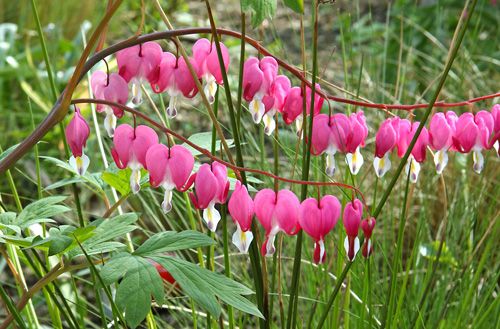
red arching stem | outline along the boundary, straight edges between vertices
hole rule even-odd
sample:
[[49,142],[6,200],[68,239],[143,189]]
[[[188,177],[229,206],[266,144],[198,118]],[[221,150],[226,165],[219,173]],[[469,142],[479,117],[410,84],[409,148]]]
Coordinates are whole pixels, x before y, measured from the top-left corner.
[[107,79],[106,86],[109,86],[110,76],[109,66],[108,63],[105,58],[103,58],[104,64],[105,62],[106,69]]
[[70,102],[73,104],[92,103],[97,104],[103,104],[111,106],[118,107],[123,110],[141,118],[148,122],[163,132],[171,135],[192,147],[212,160],[223,164],[234,171],[237,172],[241,171],[250,172],[266,176],[284,182],[293,184],[317,186],[336,186],[349,189],[360,196],[365,206],[366,204],[363,193],[357,188],[347,184],[336,182],[328,182],[306,181],[291,179],[275,175],[269,172],[257,169],[239,167],[223,160],[215,156],[206,149],[201,147],[179,134],[167,128],[161,124],[150,118],[145,114],[136,110],[121,104],[104,100],[94,99],[75,99]]

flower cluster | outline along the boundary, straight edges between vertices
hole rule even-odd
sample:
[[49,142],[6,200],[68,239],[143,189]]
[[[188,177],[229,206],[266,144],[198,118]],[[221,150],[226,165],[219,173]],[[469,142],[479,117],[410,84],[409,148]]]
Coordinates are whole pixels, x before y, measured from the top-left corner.
[[[164,199],[161,206],[165,213],[171,212],[173,191],[185,192],[191,188],[190,198],[195,208],[201,210],[208,229],[215,232],[221,217],[217,206],[227,202],[229,212],[237,227],[232,239],[234,245],[242,252],[247,252],[253,238],[251,230],[254,215],[265,231],[265,240],[261,248],[262,254],[271,255],[275,252],[274,241],[279,232],[289,235],[296,235],[301,229],[314,240],[314,261],[321,264],[326,259],[325,236],[332,231],[341,215],[346,233],[344,244],[348,258],[352,261],[361,247],[363,256],[368,257],[372,251],[371,236],[376,223],[374,218],[363,219],[363,205],[360,200],[354,199],[346,205],[343,211],[337,197],[330,195],[300,201],[292,191],[285,189],[280,190],[262,189],[252,199],[245,185],[238,180],[229,199],[230,186],[227,167],[218,161],[203,164],[193,173],[195,160],[191,152],[182,146],[161,144],[156,132],[148,126],[122,124],[116,127],[117,121],[124,113],[120,107],[98,104],[97,111],[106,113],[104,127],[113,139],[112,156],[118,168],[130,170],[130,188],[133,193],[138,193],[141,187],[141,171],[146,170],[149,174],[150,187],[164,189]],[[90,80],[95,98],[125,105],[128,101],[130,84],[132,94],[131,103],[137,106],[142,102],[141,88],[147,81],[155,93],[167,92],[170,98],[166,112],[171,118],[177,114],[180,96],[192,99],[197,93],[196,81],[190,72],[194,70],[196,79],[204,82],[203,92],[209,102],[214,102],[217,85],[223,83],[221,67],[214,44],[206,39],[200,39],[194,44],[189,62],[163,50],[157,43],[149,42],[122,50],[117,55],[119,73],[96,71]],[[436,170],[440,175],[448,162],[448,152],[473,153],[474,171],[480,173],[484,166],[483,150],[498,148],[500,133],[500,105],[496,105],[489,111],[457,115],[453,112],[437,113],[432,116],[429,127],[419,131],[419,123],[395,117],[383,121],[375,137],[375,155],[373,163],[377,177],[383,177],[391,167],[390,154],[395,148],[400,159],[406,153],[415,134],[419,134],[407,163],[407,171],[412,182],[416,182],[428,148],[433,149]],[[243,65],[243,97],[249,104],[249,110],[255,123],[264,122],[265,133],[269,135],[276,129],[276,114],[281,113],[284,123],[289,125],[295,122],[299,132],[302,126],[304,103],[309,116],[313,93],[310,88],[294,87],[286,76],[278,74],[278,64],[273,57],[249,58]],[[337,113],[328,115],[320,113],[324,98],[315,92],[313,111],[313,130],[309,144],[311,154],[318,156],[326,153],[326,173],[331,176],[336,172],[335,153],[345,153],[345,160],[352,174],[357,175],[364,162],[360,149],[365,146],[369,130],[362,110],[348,115]],[[78,174],[83,175],[88,167],[90,159],[83,152],[91,129],[76,106],[75,113],[66,129],[66,137],[73,156],[68,161]],[[227,48],[220,42],[224,62],[223,69],[228,70],[229,60]],[[363,247],[357,237],[361,227],[364,234]]]

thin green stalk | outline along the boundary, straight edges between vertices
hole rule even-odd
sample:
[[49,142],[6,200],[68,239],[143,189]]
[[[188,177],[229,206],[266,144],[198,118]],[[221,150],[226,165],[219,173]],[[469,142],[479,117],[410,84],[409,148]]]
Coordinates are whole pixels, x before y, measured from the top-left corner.
[[400,265],[399,263],[402,256],[403,239],[406,221],[406,212],[408,205],[408,199],[410,179],[410,172],[408,172],[405,187],[403,202],[401,210],[401,216],[399,224],[397,240],[396,248],[396,252],[393,258],[391,269],[391,278],[389,288],[384,306],[384,311],[382,319],[382,323],[381,328],[385,328],[386,323],[387,321],[392,322],[386,318],[389,314],[393,315],[392,309],[395,296],[396,292],[396,285],[397,281],[396,277],[399,270]]
[[[303,139],[303,152],[302,175],[302,180],[307,181],[309,178],[309,171],[311,154],[306,141],[312,138],[314,106],[315,108],[316,83],[318,71],[317,54],[318,20],[318,8],[319,4],[316,0],[312,2],[312,20],[314,28],[313,33],[312,47],[313,49],[313,66],[311,84],[312,86],[311,91],[309,123],[307,119],[307,115],[306,106],[304,106],[303,115],[303,126],[302,133],[308,137]],[[291,287],[287,323],[287,329],[295,328],[295,323],[297,315],[298,296],[302,246],[303,234],[302,229],[297,235]],[[307,196],[307,189],[308,185],[305,184],[301,186],[301,200],[304,200]],[[309,124],[308,129],[304,129],[308,122]]]
[[9,296],[5,290],[4,291],[3,285],[0,285],[0,296],[7,307],[8,311],[12,314],[19,327],[23,329],[27,329],[27,327],[21,315],[18,311],[16,307]]
[[[259,232],[255,220],[252,225],[252,231],[255,240],[250,247],[250,258],[254,275],[254,281],[258,307],[265,319],[259,319],[261,328],[269,328],[269,323],[268,319],[269,312],[267,302],[267,278],[263,276],[263,267],[260,262],[261,258],[258,246],[259,242]],[[215,42],[216,49],[224,84],[224,88],[228,107],[232,133],[236,151],[236,162],[239,167],[244,167],[240,141],[239,131],[237,123],[231,95],[230,87],[226,71],[224,67],[224,62],[219,42]],[[208,0],[205,1],[209,18],[213,37],[215,41],[219,41],[216,31],[216,27],[211,8]],[[245,172],[240,172],[242,184],[247,185],[246,176]]]
[[[222,204],[221,209],[221,218],[223,226],[223,244],[224,262],[225,274],[228,278],[232,278],[231,270],[231,266],[229,254],[229,242],[228,238],[227,215],[227,206]],[[227,307],[228,311],[228,316],[229,328],[232,329],[235,327],[234,316],[234,311],[232,306],[228,305]]]
[[237,101],[237,127],[241,129],[241,123],[242,103],[242,99],[243,87],[242,89],[243,81],[243,72],[245,57],[245,52],[246,38],[245,40],[246,32],[246,20],[245,13],[241,10],[241,36],[240,43],[241,41],[240,48],[240,54],[239,73]]

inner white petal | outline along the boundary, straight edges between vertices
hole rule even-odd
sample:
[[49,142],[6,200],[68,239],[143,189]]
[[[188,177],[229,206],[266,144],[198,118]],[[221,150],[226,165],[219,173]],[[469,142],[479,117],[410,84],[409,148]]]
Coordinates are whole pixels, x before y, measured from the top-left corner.
[[434,161],[436,168],[436,170],[437,174],[441,175],[446,166],[448,162],[448,155],[446,149],[444,149],[437,151],[434,155]]
[[131,168],[132,170],[130,178],[130,187],[133,194],[137,194],[140,190],[140,185],[141,173],[140,168],[139,168],[136,166],[133,167],[135,168]]
[[480,149],[474,149],[473,152],[473,170],[478,174],[480,174],[482,171],[484,167],[484,157],[482,154]]
[[210,104],[213,104],[215,100],[215,96],[217,89],[217,84],[214,77],[210,75],[210,76],[206,78],[206,83],[204,87],[204,93],[208,100]]
[[213,232],[215,232],[217,228],[217,225],[221,218],[220,214],[216,208],[215,210],[215,203],[211,202],[206,209],[203,210],[203,218],[206,223],[209,230]]
[[173,190],[171,189],[165,189],[164,194],[164,199],[161,205],[164,213],[166,214],[172,210],[172,204]]
[[86,155],[82,153],[82,156],[78,157],[71,156],[69,160],[70,165],[78,175],[84,175],[86,172],[90,163],[90,159]]
[[254,123],[258,124],[260,123],[265,112],[265,106],[261,99],[256,97],[250,102],[249,107],[249,109],[253,119]]
[[329,176],[334,176],[336,169],[335,157],[335,153],[326,152],[326,174]]
[[178,100],[179,96],[177,95],[171,95],[169,102],[169,104],[166,110],[167,117],[169,118],[173,118],[177,115],[178,111],[177,112]]
[[364,160],[359,147],[358,147],[355,152],[356,153],[350,153],[346,154],[346,161],[349,167],[351,172],[353,175],[357,175],[364,162]]
[[105,130],[106,130],[109,137],[113,137],[117,122],[117,118],[116,117],[111,109],[106,109],[106,115],[104,120],[104,124]]
[[248,253],[248,250],[251,243],[253,239],[253,235],[251,231],[245,231],[247,232],[242,231],[240,226],[241,225],[237,224],[237,229],[234,233],[232,237],[232,242],[238,249],[241,253]]
[[135,78],[134,77],[131,81],[132,97],[132,103],[136,106],[140,105],[142,102],[142,98],[141,81]]

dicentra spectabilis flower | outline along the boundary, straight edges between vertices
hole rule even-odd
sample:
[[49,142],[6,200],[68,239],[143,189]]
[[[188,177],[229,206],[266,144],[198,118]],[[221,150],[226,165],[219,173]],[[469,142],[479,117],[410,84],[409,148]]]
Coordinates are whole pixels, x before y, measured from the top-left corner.
[[215,232],[219,221],[221,219],[220,214],[216,208],[215,210],[215,204],[221,204],[226,202],[226,200],[229,188],[229,182],[227,176],[227,170],[226,166],[217,162],[213,162],[211,165],[207,164],[203,164],[198,170],[194,183],[195,193],[190,193],[190,197],[196,208],[203,209],[203,218],[207,225],[210,231]]
[[145,42],[144,44],[136,45],[117,52],[116,57],[119,70],[119,73],[127,82],[132,84],[132,103],[138,105],[142,103],[142,98],[141,85],[145,80],[149,80],[149,77],[152,71],[159,65],[161,60],[162,50],[159,44],[155,42]]
[[[211,43],[208,39],[204,38],[197,40],[192,49],[194,59],[197,63],[199,70],[199,76],[205,81],[204,92],[210,104],[214,103],[215,98],[215,94],[217,90],[217,84],[223,84],[223,78],[217,52],[216,46],[214,42]],[[221,42],[219,42],[223,59],[225,72],[226,70],[227,72],[230,61],[230,59],[227,47]]]
[[265,108],[265,113],[262,119],[264,123],[265,128],[265,132],[268,136],[272,134],[276,127],[276,123],[274,117],[277,112],[283,112],[284,103],[291,86],[290,80],[284,75],[279,75],[281,76],[277,76],[270,88],[268,95],[264,96],[263,101]]
[[135,194],[139,192],[140,188],[141,169],[143,168],[147,169],[146,158],[147,152],[151,146],[158,144],[158,137],[155,131],[151,128],[144,125],[140,125],[135,128],[127,124],[122,124],[116,128],[113,140],[114,146],[111,152],[116,165],[118,168],[123,169],[127,167],[131,169],[130,183],[131,191]]
[[368,132],[364,116],[362,112],[357,112],[348,117],[343,114],[338,113],[331,116],[324,114],[317,115],[314,122],[312,140],[312,146],[311,150],[314,155],[322,154],[323,152],[327,154],[326,163],[326,171],[328,175],[333,176],[335,172],[336,168],[334,155],[338,152],[346,153],[346,161],[352,174],[356,175],[359,171],[363,163],[363,158],[360,152],[360,147],[364,145]]
[[72,153],[72,155],[69,160],[69,163],[74,170],[80,175],[84,175],[88,167],[90,162],[89,158],[85,155],[83,150],[85,146],[90,133],[90,129],[88,124],[84,118],[81,114],[79,108],[75,106],[75,111],[74,115],[65,130],[66,139],[69,147]]
[[255,123],[258,124],[261,120],[266,111],[263,100],[266,95],[269,95],[271,87],[277,76],[278,70],[278,64],[273,57],[266,56],[260,60],[255,57],[250,57],[245,61],[243,71],[243,96],[246,101],[249,102],[249,110]]
[[371,238],[376,222],[375,218],[371,217],[364,219],[361,223],[361,227],[363,231],[364,235],[364,240],[362,248],[362,254],[366,259],[370,256],[373,251],[373,247],[372,245]]
[[[125,105],[128,100],[128,87],[127,83],[123,78],[123,77],[116,73],[107,74],[104,72],[99,70],[94,72],[91,77],[91,86],[95,99],[101,99]],[[104,112],[106,115],[104,122],[104,126],[107,132],[109,137],[113,137],[114,131],[116,127],[117,118],[122,118],[124,111],[116,106],[111,106],[103,104],[97,104],[96,108],[98,112]]]
[[430,145],[435,152],[434,157],[434,161],[437,173],[441,174],[448,162],[448,156],[447,152],[451,147],[453,143],[453,136],[455,132],[455,123],[458,118],[454,112],[448,111],[446,114],[442,113],[435,113],[431,119],[429,127],[429,137]]
[[343,222],[345,230],[347,235],[344,241],[344,247],[346,251],[348,257],[350,261],[353,261],[356,255],[359,250],[360,246],[358,235],[359,230],[361,222],[363,211],[363,206],[360,200],[355,199],[351,202],[347,203],[344,209],[343,216]]
[[281,190],[277,193],[270,189],[264,189],[255,194],[254,204],[255,214],[266,232],[266,238],[261,250],[262,255],[271,256],[277,250],[274,246],[274,240],[279,232],[284,232],[288,235],[293,235],[298,233],[300,229],[299,218],[300,204],[299,200],[295,194],[289,190]]
[[475,116],[471,113],[464,113],[457,119],[455,135],[453,137],[453,145],[460,153],[466,153],[473,152],[473,169],[476,173],[480,173],[484,167],[484,158],[482,154],[482,150],[491,148],[492,146],[491,140],[494,127],[494,120],[492,114],[486,111],[480,111]]
[[[429,141],[429,135],[427,130],[424,126],[415,144],[407,161],[406,168],[406,173],[410,176],[410,180],[413,184],[417,182],[419,173],[421,168],[420,164],[424,162],[426,158],[426,152]],[[406,152],[410,143],[413,138],[420,123],[415,121],[412,125],[407,119],[399,120],[399,127],[397,147],[398,149],[398,155],[401,159]]]
[[[289,91],[284,103],[283,110],[283,118],[286,124],[289,125],[295,122],[297,132],[302,131],[303,115],[303,109],[304,105],[302,87],[292,87]],[[317,92],[315,92],[314,103],[314,116],[320,113],[324,100]],[[306,111],[307,115],[310,115],[311,99],[312,91],[310,87],[306,87]],[[316,83],[316,91],[321,90],[320,85]]]
[[494,130],[493,128],[494,139],[492,142],[494,147],[497,152],[497,155],[500,156],[500,150],[499,146],[500,140],[500,104],[496,104],[492,107],[491,112],[492,116],[494,120]]
[[174,188],[181,190],[188,180],[193,169],[194,163],[194,158],[190,151],[184,147],[179,145],[175,145],[170,148],[162,144],[157,144],[150,147],[146,154],[146,163],[149,174],[150,181],[150,185],[155,188],[162,186],[165,191],[164,199],[161,205],[164,212],[167,213],[172,209],[172,192]]
[[238,181],[236,181],[235,188],[228,203],[228,209],[231,216],[237,227],[237,228],[232,237],[232,243],[243,253],[247,253],[250,245],[253,239],[253,235],[251,231],[252,219],[254,215],[254,203],[248,192],[247,188]]
[[335,226],[340,216],[341,207],[340,203],[336,197],[329,195],[327,195],[322,197],[320,201],[315,198],[309,198],[303,201],[301,205],[299,221],[301,227],[315,242],[314,256],[313,258],[315,263],[324,263],[326,257],[326,253],[324,243],[324,238]]
[[266,232],[266,238],[260,252],[264,255],[269,256],[275,253],[274,241],[277,234],[281,231],[289,235],[295,235],[300,229],[299,218],[300,202],[292,191],[284,189],[277,192],[277,193],[270,189],[263,189],[257,193],[254,199],[254,207],[257,218]]
[[[169,104],[166,110],[168,117],[172,118],[176,116],[178,112],[178,105],[179,97],[182,95],[187,98],[192,98],[197,94],[198,90],[194,79],[190,71],[188,66],[183,57],[176,58],[171,52],[164,52],[161,57],[161,61],[158,67],[150,76],[151,82],[151,86],[154,92],[159,93],[163,92],[166,90],[170,97]],[[190,62],[197,73],[199,69],[195,61],[190,60]]]
[[384,176],[386,172],[390,170],[391,166],[390,155],[391,151],[393,150],[397,143],[398,136],[398,132],[399,118],[392,118],[384,121],[377,132],[375,142],[375,156],[373,164],[376,174],[379,178]]

